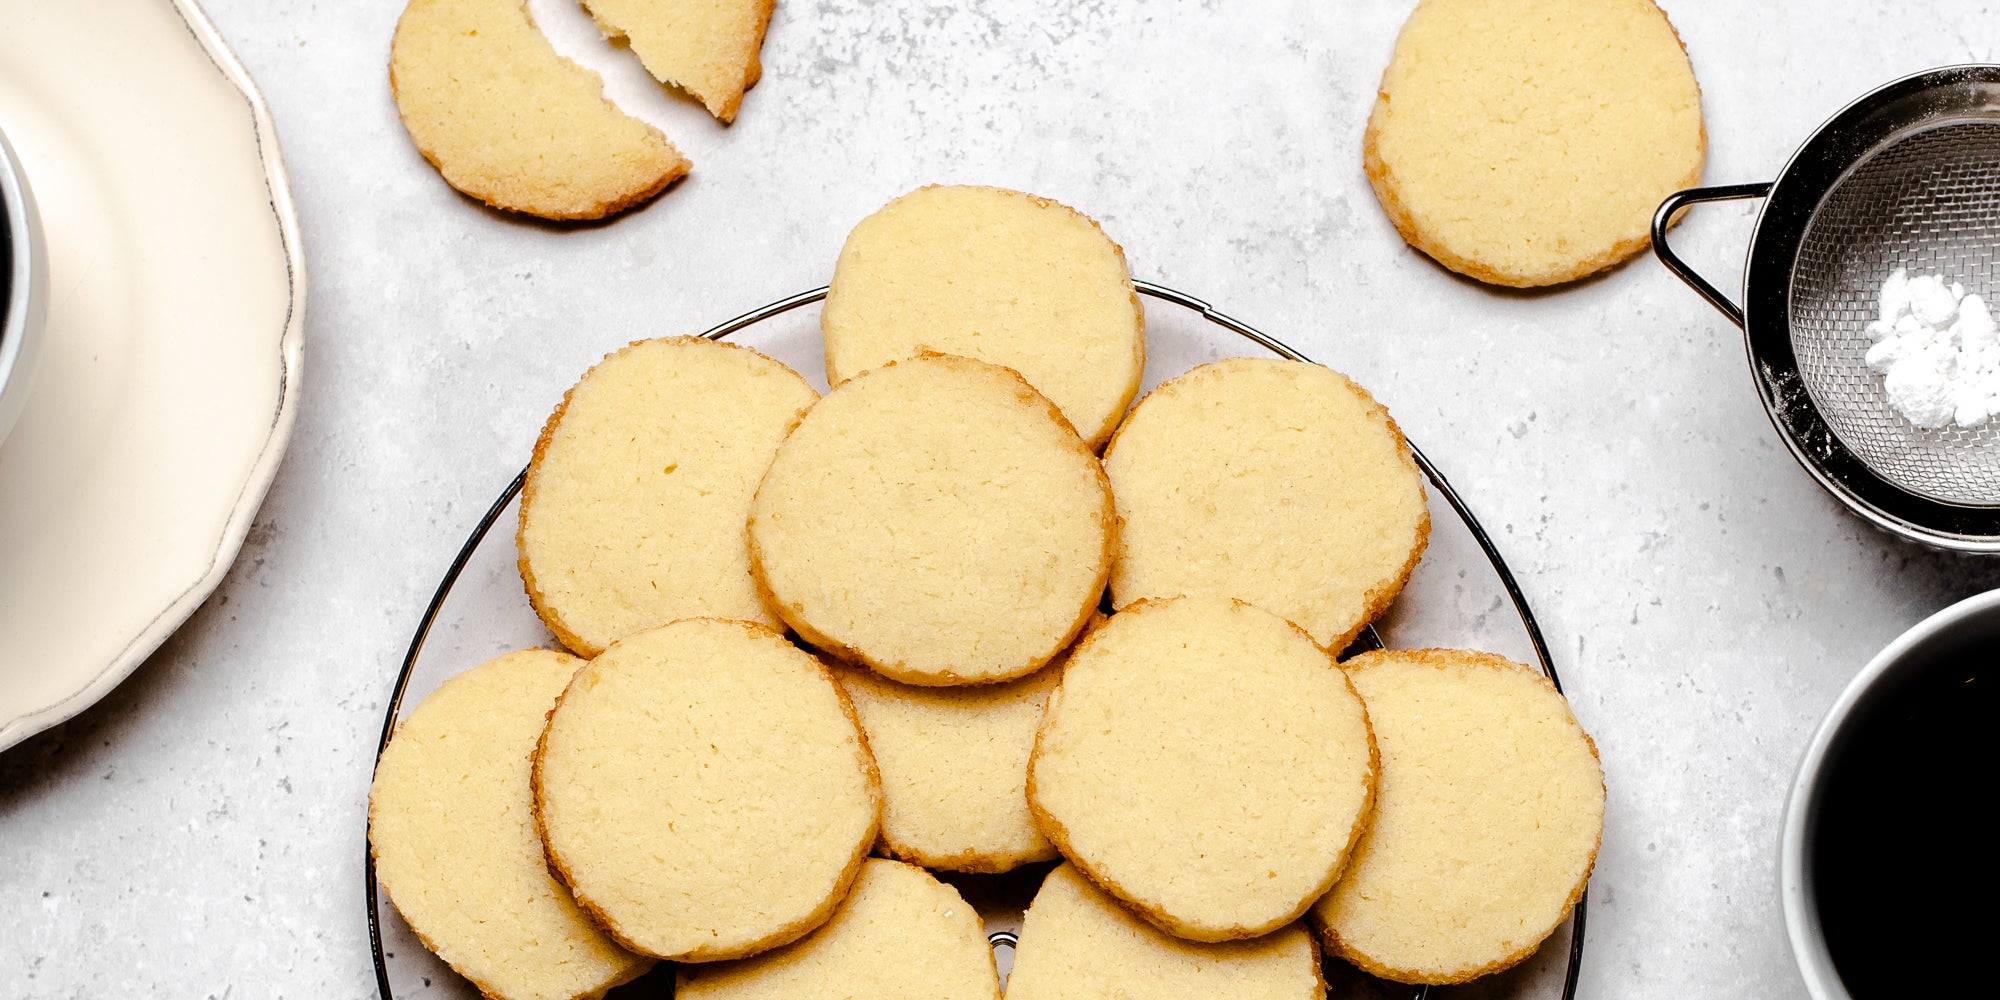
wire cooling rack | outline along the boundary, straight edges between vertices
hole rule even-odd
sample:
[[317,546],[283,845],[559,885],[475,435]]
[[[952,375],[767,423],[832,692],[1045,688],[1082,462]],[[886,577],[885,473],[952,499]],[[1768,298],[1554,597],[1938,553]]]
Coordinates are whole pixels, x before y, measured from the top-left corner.
[[[416,627],[389,700],[377,753],[387,746],[424,646],[440,613],[467,566],[523,486],[527,473],[525,467],[504,489],[480,519],[446,571]],[[1478,519],[1423,451],[1411,442],[1413,456],[1431,486],[1459,518],[1499,580],[1531,644],[1540,669],[1560,691],[1562,686],[1535,616],[1511,572]],[[1206,321],[1241,336],[1279,357],[1312,364],[1312,360],[1288,345],[1186,293],[1151,282],[1134,281],[1138,293],[1191,310]],[[364,891],[371,946],[381,1000],[396,1000],[383,935],[383,923],[373,856],[364,839]],[[784,298],[743,314],[705,331],[701,336],[718,341],[789,312],[824,300],[828,289],[824,286]],[[1574,1000],[1583,954],[1587,898],[1580,897],[1570,917],[1568,953],[1560,994],[1561,1000]],[[1383,645],[1371,625],[1343,656]],[[1016,934],[1003,930],[988,935],[994,947],[1013,947]],[[1438,991],[1431,987],[1414,987],[1413,1000],[1431,1000]]]

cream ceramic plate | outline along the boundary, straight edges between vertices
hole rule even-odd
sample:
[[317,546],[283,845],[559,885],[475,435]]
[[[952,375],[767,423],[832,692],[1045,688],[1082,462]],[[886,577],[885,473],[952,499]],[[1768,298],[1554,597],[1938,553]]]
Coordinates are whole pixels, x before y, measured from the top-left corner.
[[250,80],[193,0],[0,0],[0,117],[37,194],[50,258],[48,326],[37,376],[25,409],[0,457],[0,750],[74,715],[117,685],[184,620],[218,584],[241,545],[289,438],[301,364],[303,281],[296,221],[267,108]]

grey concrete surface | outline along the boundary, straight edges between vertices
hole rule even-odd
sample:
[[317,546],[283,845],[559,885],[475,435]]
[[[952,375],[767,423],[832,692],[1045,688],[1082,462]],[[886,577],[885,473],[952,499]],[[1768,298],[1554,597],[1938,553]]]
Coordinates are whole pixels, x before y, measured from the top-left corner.
[[[625,90],[694,159],[694,174],[656,203],[604,225],[554,228],[503,217],[454,194],[416,154],[396,118],[384,72],[396,1],[209,0],[207,7],[272,104],[299,207],[311,284],[302,408],[290,451],[238,563],[206,606],[126,683],[93,709],[0,755],[0,997],[372,997],[360,877],[368,775],[392,676],[420,610],[467,528],[525,459],[541,423],[568,383],[604,352],[634,338],[696,331],[760,303],[825,282],[846,229],[890,198],[924,182],[992,182],[1058,198],[1096,216],[1126,250],[1135,274],[1195,292],[1371,386],[1488,523],[1540,617],[1581,720],[1599,743],[1610,789],[1580,996],[1634,998],[1802,996],[1780,927],[1775,885],[1779,808],[1817,718],[1875,649],[1934,609],[2000,583],[2000,562],[1932,552],[1882,535],[1847,514],[1794,464],[1757,404],[1737,330],[1648,257],[1552,293],[1505,294],[1456,278],[1404,246],[1379,209],[1359,166],[1362,127],[1407,1],[816,3],[781,0],[764,47],[765,76],[727,129],[658,87]],[[1821,120],[1874,85],[1927,66],[2000,58],[1993,3],[1667,0],[1705,93],[1710,183],[1767,180]],[[1676,245],[1733,288],[1754,206],[1698,209]]]

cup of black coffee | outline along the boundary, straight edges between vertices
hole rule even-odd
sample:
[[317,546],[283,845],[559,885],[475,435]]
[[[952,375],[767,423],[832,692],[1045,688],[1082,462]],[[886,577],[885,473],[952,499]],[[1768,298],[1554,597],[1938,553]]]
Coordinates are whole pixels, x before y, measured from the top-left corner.
[[2000,776],[2000,589],[1958,603],[1917,624],[1877,655],[1847,687],[1814,734],[1790,794],[1784,818],[1780,877],[1784,915],[1793,955],[1815,1000],[1977,995],[1993,981],[1986,952],[1996,935],[2000,838],[1990,817]]
[[46,256],[38,214],[28,182],[3,127],[0,127],[0,442],[5,439],[25,403],[41,337],[46,308]]

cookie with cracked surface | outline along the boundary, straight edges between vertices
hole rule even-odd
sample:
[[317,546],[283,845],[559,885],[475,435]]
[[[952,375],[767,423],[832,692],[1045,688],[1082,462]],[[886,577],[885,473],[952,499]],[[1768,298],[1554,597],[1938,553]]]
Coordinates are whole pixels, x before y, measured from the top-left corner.
[[454,188],[493,207],[556,220],[595,220],[641,204],[687,173],[689,164],[658,130],[620,111],[603,97],[599,75],[560,56],[532,22],[524,0],[411,0],[398,22],[390,53],[390,88],[406,130],[420,152]]
[[724,123],[733,122],[744,94],[761,77],[760,49],[776,0],[581,0],[607,37],[626,39],[631,49],[655,80],[681,88],[702,102],[711,114]]

